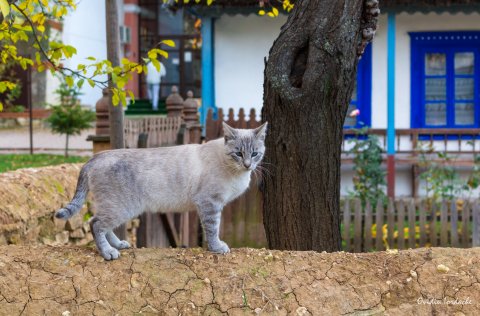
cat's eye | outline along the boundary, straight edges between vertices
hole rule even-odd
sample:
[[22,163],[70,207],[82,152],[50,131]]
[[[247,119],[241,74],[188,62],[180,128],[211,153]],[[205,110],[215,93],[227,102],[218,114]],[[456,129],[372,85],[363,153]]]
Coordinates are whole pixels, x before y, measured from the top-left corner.
[[236,152],[235,155],[239,157],[242,157],[243,153],[242,155],[242,152]]
[[259,154],[257,152],[253,152],[251,156],[254,157],[255,157]]

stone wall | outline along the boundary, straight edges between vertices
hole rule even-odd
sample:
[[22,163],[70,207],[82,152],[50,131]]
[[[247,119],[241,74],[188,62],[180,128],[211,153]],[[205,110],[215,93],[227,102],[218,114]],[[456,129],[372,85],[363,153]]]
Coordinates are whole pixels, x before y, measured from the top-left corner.
[[[59,245],[67,244],[78,245],[86,245],[92,241],[92,236],[89,232],[88,219],[95,213],[88,200],[80,212],[67,221],[59,220],[53,216],[56,210],[65,205],[71,200],[75,191],[78,175],[82,164],[66,164],[57,166],[38,168],[29,168],[0,174],[0,245],[9,244],[36,244]],[[128,224],[130,240],[131,244],[135,244],[135,230],[138,225],[138,219]]]

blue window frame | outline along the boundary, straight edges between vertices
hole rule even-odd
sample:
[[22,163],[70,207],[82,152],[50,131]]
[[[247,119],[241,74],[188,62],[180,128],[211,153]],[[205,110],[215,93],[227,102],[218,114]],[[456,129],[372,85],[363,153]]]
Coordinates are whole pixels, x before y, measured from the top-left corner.
[[[353,91],[351,100],[344,126],[346,128],[358,128],[364,126],[371,126],[371,96],[372,74],[371,67],[372,69],[372,46],[370,43],[366,48],[364,53],[357,66],[357,73],[354,91]],[[360,110],[359,116],[355,117],[350,117],[347,115],[356,109]]]
[[465,31],[463,32],[418,32],[410,33],[411,41],[411,127],[416,128],[471,128],[480,126],[480,109],[479,94],[480,72],[480,31]]

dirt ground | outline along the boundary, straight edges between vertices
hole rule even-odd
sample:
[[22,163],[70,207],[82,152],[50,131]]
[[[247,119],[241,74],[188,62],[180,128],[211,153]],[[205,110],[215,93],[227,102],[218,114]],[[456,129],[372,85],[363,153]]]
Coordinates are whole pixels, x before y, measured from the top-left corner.
[[235,249],[228,255],[216,255],[200,249],[135,249],[123,251],[120,260],[106,263],[93,249],[66,247],[36,246],[11,246],[0,246],[0,315],[127,315],[140,314],[193,315],[271,315],[477,315],[480,311],[480,288],[479,277],[480,249],[453,249],[441,248],[360,254],[340,253],[287,252],[247,249]]

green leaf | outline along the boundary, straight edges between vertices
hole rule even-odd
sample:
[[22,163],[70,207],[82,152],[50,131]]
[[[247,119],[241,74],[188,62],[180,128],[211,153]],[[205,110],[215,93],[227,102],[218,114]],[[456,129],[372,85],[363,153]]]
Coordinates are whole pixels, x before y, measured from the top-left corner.
[[95,87],[95,82],[91,79],[87,79],[87,80],[89,84],[92,88]]
[[160,42],[170,47],[175,47],[175,42],[172,40],[164,40]]
[[77,83],[77,87],[80,89],[81,89],[84,83],[84,79],[80,79]]
[[126,65],[130,64],[130,60],[126,58],[122,58],[121,63],[125,65]]
[[96,61],[96,58],[91,56],[86,58],[89,60]]
[[7,0],[0,0],[0,11],[1,11],[3,16],[6,17],[10,12],[10,8],[9,4]]
[[4,103],[0,102],[0,111],[3,111],[3,104]]

